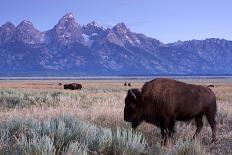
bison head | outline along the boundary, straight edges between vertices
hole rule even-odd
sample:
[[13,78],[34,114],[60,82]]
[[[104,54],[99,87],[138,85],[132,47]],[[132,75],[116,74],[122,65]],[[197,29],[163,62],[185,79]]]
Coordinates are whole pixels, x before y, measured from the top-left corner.
[[134,129],[139,125],[141,121],[140,113],[141,107],[140,109],[141,96],[141,92],[137,89],[129,89],[127,95],[125,99],[124,116],[124,120],[128,122],[132,122],[132,126]]

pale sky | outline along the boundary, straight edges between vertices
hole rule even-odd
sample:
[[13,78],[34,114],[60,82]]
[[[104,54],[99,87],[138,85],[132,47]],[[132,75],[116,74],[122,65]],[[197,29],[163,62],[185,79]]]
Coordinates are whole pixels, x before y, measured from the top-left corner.
[[232,0],[1,0],[0,11],[0,25],[4,24],[6,21],[10,21],[16,25],[17,25],[24,19],[30,20],[38,30],[43,31],[49,30],[57,23],[60,18],[68,12],[72,12],[76,19],[76,21],[82,25],[86,24],[92,21],[95,21],[101,25],[105,25],[109,26],[114,25],[120,22],[124,22],[132,31],[139,33],[143,33],[148,36],[158,39],[165,43],[174,42],[178,40],[186,40],[212,38],[224,38],[232,41]]

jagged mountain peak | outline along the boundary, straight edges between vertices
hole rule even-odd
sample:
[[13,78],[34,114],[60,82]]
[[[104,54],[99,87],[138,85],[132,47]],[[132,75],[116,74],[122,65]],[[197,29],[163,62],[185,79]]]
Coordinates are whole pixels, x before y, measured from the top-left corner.
[[12,42],[14,39],[15,29],[16,29],[14,24],[11,23],[11,22],[7,22],[1,26],[0,29],[0,45],[3,44],[10,42]]
[[31,22],[27,20],[23,20],[18,26],[18,27],[23,26],[33,26],[34,27],[32,23]]
[[74,14],[71,12],[69,12],[65,14],[61,19],[75,19]]
[[130,31],[128,27],[127,29],[127,25],[126,27],[125,23],[122,22],[117,24],[111,29],[113,30],[120,33],[128,33],[126,32]]
[[23,20],[16,28],[16,31],[21,31],[21,33],[29,33],[33,31],[35,31],[39,33],[42,33],[38,31],[40,30],[37,30],[31,22],[27,20]]
[[117,24],[113,27],[115,27],[120,28],[127,29],[127,27],[125,23],[121,22]]
[[107,30],[102,26],[97,23],[98,22],[93,21],[87,24],[88,25],[83,25],[84,30],[85,29],[89,29],[102,30]]
[[77,24],[73,14],[72,13],[68,13],[64,15],[58,22],[55,26],[54,29],[61,29],[66,30],[70,28],[72,29],[75,28],[77,29],[81,27],[80,26],[78,23]]
[[97,22],[93,21],[88,24],[86,25],[88,26],[101,27]]
[[15,39],[16,41],[25,43],[26,44],[39,44],[43,42],[44,41],[44,37],[43,33],[37,30],[30,21],[26,20],[23,20],[16,28]]
[[51,31],[52,37],[51,41],[52,40],[58,43],[63,44],[67,44],[75,42],[82,42],[84,39],[82,35],[82,33],[81,26],[77,23],[76,22],[73,14],[71,13],[67,13],[67,14],[63,16]]
[[93,21],[89,23],[88,24],[83,26],[82,29],[83,33],[89,35],[89,36],[93,36],[104,37],[107,31],[106,29],[105,29],[97,23],[94,21]]
[[64,15],[59,21],[57,25],[70,24],[74,25],[78,25],[76,22],[76,21],[73,14],[72,13],[68,13]]
[[15,25],[12,23],[8,21],[0,27],[2,27],[3,30],[3,28],[8,27],[15,28]]
[[95,21],[81,27],[76,21],[72,13],[66,13],[52,29],[43,33],[37,30],[30,21],[24,20],[16,27],[12,23],[8,22],[0,27],[0,75],[17,75],[17,73],[24,75],[26,71],[31,76],[35,71],[39,75],[60,75],[65,74],[66,76],[75,75],[96,75],[105,74],[109,75],[126,74],[187,74],[193,74],[232,73],[232,42],[224,39],[212,38],[201,40],[180,41],[168,44],[164,44],[158,40],[152,38],[142,34],[132,32],[124,23],[119,23],[111,28],[105,29],[97,24]]
[[91,30],[95,29],[93,30],[102,29],[104,28],[97,23],[98,22],[93,21],[87,24],[88,25],[83,25],[83,27],[82,28],[86,30],[87,29],[93,29]]
[[31,22],[27,20],[23,20],[16,28],[17,31],[22,31],[22,33],[25,33],[31,31],[37,31],[35,32],[42,33],[38,31],[40,30],[37,30]]
[[143,39],[144,43],[145,44],[149,42],[150,45],[151,39],[145,35],[142,37],[136,33],[130,31],[130,29],[124,24],[126,23],[121,22],[116,25],[109,31],[107,35],[107,39],[111,42],[116,44],[120,46],[130,45],[138,47],[141,46],[141,39]]

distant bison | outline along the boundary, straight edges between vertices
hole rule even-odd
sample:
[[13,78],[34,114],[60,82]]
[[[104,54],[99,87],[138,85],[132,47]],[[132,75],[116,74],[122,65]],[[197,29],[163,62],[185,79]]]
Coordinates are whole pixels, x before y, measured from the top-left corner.
[[64,89],[78,90],[81,90],[82,89],[82,85],[77,83],[73,83],[69,84],[64,84]]
[[128,83],[129,88],[131,85],[131,83]]
[[59,86],[62,86],[62,83],[58,83]]
[[124,116],[124,121],[132,122],[132,126],[135,130],[139,124],[143,121],[153,124],[161,128],[161,132],[163,141],[163,144],[165,144],[168,137],[173,133],[176,120],[177,121],[185,121],[189,120],[194,119],[197,127],[194,137],[199,133],[203,126],[202,119],[203,115],[205,115],[211,127],[212,131],[212,143],[216,138],[216,127],[215,116],[217,107],[216,102],[216,98],[214,94],[211,89],[203,86],[183,83],[175,80],[163,78],[158,78],[148,82],[146,82],[142,88],[142,91],[135,89],[129,89],[125,99]]
[[127,86],[127,83],[125,81],[124,86]]
[[214,85],[209,85],[206,87],[210,87],[208,88],[213,87],[214,87]]

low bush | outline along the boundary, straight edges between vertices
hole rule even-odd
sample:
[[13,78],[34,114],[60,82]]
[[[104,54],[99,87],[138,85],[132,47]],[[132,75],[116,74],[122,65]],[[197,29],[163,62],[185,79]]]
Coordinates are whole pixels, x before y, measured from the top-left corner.
[[0,125],[0,154],[41,154],[45,155],[60,154],[87,154],[91,153],[118,154],[139,154],[145,151],[146,143],[141,133],[136,132],[131,130],[123,130],[119,129],[115,132],[112,132],[111,129],[98,127],[92,124],[81,121],[79,119],[65,116],[43,120],[32,119],[26,120],[20,119],[16,119],[2,123]]

